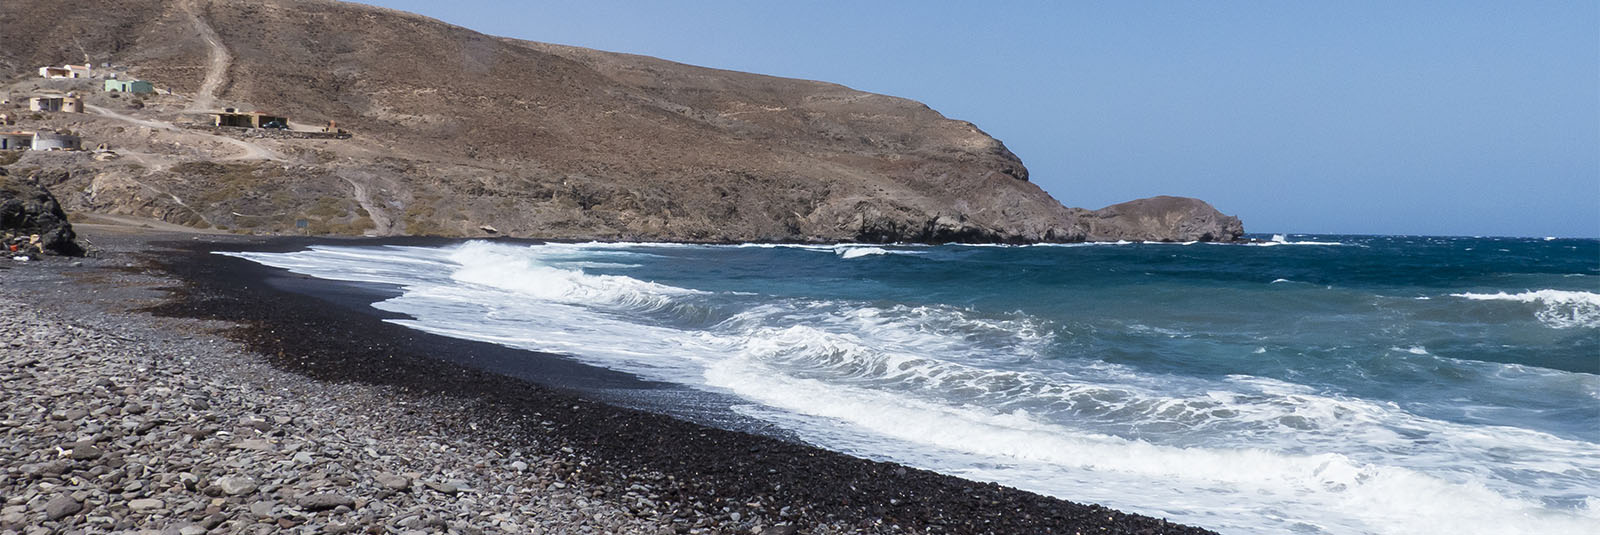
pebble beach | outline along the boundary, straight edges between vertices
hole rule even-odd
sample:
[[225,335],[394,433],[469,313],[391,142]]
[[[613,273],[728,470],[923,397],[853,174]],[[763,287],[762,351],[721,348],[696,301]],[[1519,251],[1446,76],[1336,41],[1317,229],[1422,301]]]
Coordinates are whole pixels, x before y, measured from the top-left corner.
[[748,533],[1207,533],[1196,528],[821,450],[797,442],[710,427],[594,401],[582,395],[460,365],[487,349],[462,348],[454,362],[407,353],[453,351],[383,330],[381,321],[351,319],[324,304],[257,284],[207,282],[206,269],[225,273],[229,266],[207,264],[206,248],[251,243],[250,239],[86,230],[96,254],[85,259],[49,258],[0,268],[0,534],[99,533]]

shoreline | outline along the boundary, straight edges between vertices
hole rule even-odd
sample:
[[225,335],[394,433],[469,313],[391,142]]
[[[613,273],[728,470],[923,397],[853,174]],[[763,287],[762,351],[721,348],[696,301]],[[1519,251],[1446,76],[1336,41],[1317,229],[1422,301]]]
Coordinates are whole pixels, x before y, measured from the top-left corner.
[[[529,359],[529,352],[426,334],[381,320],[381,312],[355,313],[347,308],[371,295],[344,295],[331,300],[311,295],[326,290],[320,283],[240,259],[211,254],[216,248],[292,248],[342,241],[307,238],[251,238],[135,234],[108,239],[108,254],[81,268],[66,268],[68,260],[54,259],[24,268],[43,281],[51,270],[80,270],[71,276],[100,289],[165,286],[166,296],[144,289],[142,312],[117,312],[97,297],[81,296],[79,305],[43,307],[66,312],[95,307],[127,324],[184,324],[192,337],[235,347],[222,359],[244,361],[309,391],[367,391],[364,405],[332,400],[325,412],[366,415],[375,422],[451,430],[443,436],[471,448],[526,452],[525,472],[487,465],[477,471],[492,479],[548,472],[535,494],[575,488],[589,489],[589,501],[626,510],[633,523],[607,526],[604,532],[677,533],[1078,533],[1207,533],[1199,529],[887,463],[865,460],[783,439],[693,423],[694,417],[623,408],[603,392],[682,391],[556,357]],[[20,290],[5,279],[0,295],[15,300],[38,291]],[[238,262],[280,273],[277,278],[244,268]],[[232,379],[231,365],[216,365],[213,372]],[[466,528],[500,530],[500,524],[470,525]],[[489,494],[502,486],[471,484]],[[528,381],[531,366],[544,384]],[[128,265],[148,262],[148,273]],[[523,369],[523,379],[507,375]]]

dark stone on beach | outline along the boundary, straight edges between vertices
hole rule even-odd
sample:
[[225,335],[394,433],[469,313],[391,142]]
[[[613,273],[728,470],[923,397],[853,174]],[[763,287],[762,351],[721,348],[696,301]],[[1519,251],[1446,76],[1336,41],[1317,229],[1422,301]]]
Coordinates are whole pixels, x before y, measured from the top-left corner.
[[205,517],[197,526],[203,529],[208,530],[214,529],[221,524],[228,518],[224,515],[219,513],[217,514],[211,514]]
[[84,508],[83,504],[73,499],[70,495],[62,494],[51,499],[45,506],[45,513],[47,518],[53,521],[61,519],[81,512]]
[[56,477],[65,473],[71,469],[72,463],[66,460],[58,460],[49,462],[24,465],[22,468],[23,473],[28,476],[34,478],[47,477]]
[[320,493],[301,497],[298,501],[301,508],[311,511],[320,511],[332,509],[342,506],[347,507],[354,507],[355,501],[349,497],[330,493]]
[[27,236],[39,235],[46,253],[68,256],[83,256],[84,250],[75,241],[76,235],[59,203],[53,195],[36,181],[7,176],[4,172],[0,172],[0,233],[23,237],[22,245],[27,245]]
[[85,444],[80,444],[73,447],[70,454],[71,459],[76,460],[91,460],[99,458],[103,455],[103,451],[93,445]]
[[761,531],[759,535],[795,535],[798,531],[797,527],[790,525],[784,525],[782,526],[777,526],[769,527]]

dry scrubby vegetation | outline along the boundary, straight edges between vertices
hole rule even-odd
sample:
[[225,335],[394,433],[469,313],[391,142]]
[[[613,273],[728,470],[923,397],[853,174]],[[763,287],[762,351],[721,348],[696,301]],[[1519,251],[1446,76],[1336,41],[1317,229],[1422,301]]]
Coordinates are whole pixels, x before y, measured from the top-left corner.
[[[328,187],[329,179],[314,168],[293,167],[272,163],[250,162],[219,163],[213,162],[188,162],[174,166],[170,171],[187,181],[206,186],[195,190],[194,198],[199,203],[228,211],[225,215],[214,215],[208,221],[180,222],[197,226],[209,224],[224,230],[290,232],[357,235],[374,228],[370,214],[355,201],[346,197],[341,189]],[[295,224],[302,219],[307,221],[307,227],[300,228]],[[321,192],[319,196],[307,199],[312,193]]]
[[[356,135],[349,141],[249,139],[283,158],[269,164],[235,162],[237,144],[174,142],[176,134],[110,130],[105,121],[79,120],[88,131],[185,164],[120,175],[122,183],[98,189],[78,207],[220,228],[282,232],[478,235],[485,224],[517,237],[733,241],[950,241],[1017,242],[1128,238],[1178,240],[1227,238],[1220,214],[1204,213],[1204,224],[1156,228],[1165,215],[1105,217],[1063,206],[1029,181],[1026,166],[1002,144],[968,122],[950,119],[920,103],[831,84],[703,68],[645,57],[492,37],[409,14],[326,0],[196,0],[196,16],[216,33],[231,58],[216,96],[220,104],[266,110],[310,123],[332,120]],[[96,60],[134,66],[132,73],[178,94],[144,98],[144,109],[127,110],[126,99],[112,106],[135,115],[179,122],[196,120],[177,113],[198,88],[212,50],[185,5],[155,0],[83,0],[69,3],[0,2],[0,32],[9,38],[0,51],[0,77],[26,78],[33,67],[88,55]],[[293,228],[295,219],[308,219],[307,229]]]

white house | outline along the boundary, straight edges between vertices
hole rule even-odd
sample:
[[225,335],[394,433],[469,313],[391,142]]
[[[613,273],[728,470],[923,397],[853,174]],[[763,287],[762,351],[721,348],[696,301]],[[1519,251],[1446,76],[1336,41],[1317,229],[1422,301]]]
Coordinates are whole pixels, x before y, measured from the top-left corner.
[[81,139],[79,136],[46,132],[34,132],[32,140],[31,150],[77,150],[81,149]]
[[73,95],[66,96],[46,96],[30,98],[30,103],[29,107],[31,111],[50,112],[84,113],[84,107],[81,98]]
[[88,63],[81,65],[66,65],[59,67],[47,66],[39,68],[39,73],[42,78],[90,78],[92,75],[92,66]]
[[28,149],[32,147],[33,132],[14,131],[12,132],[0,132],[0,150],[21,150]]

